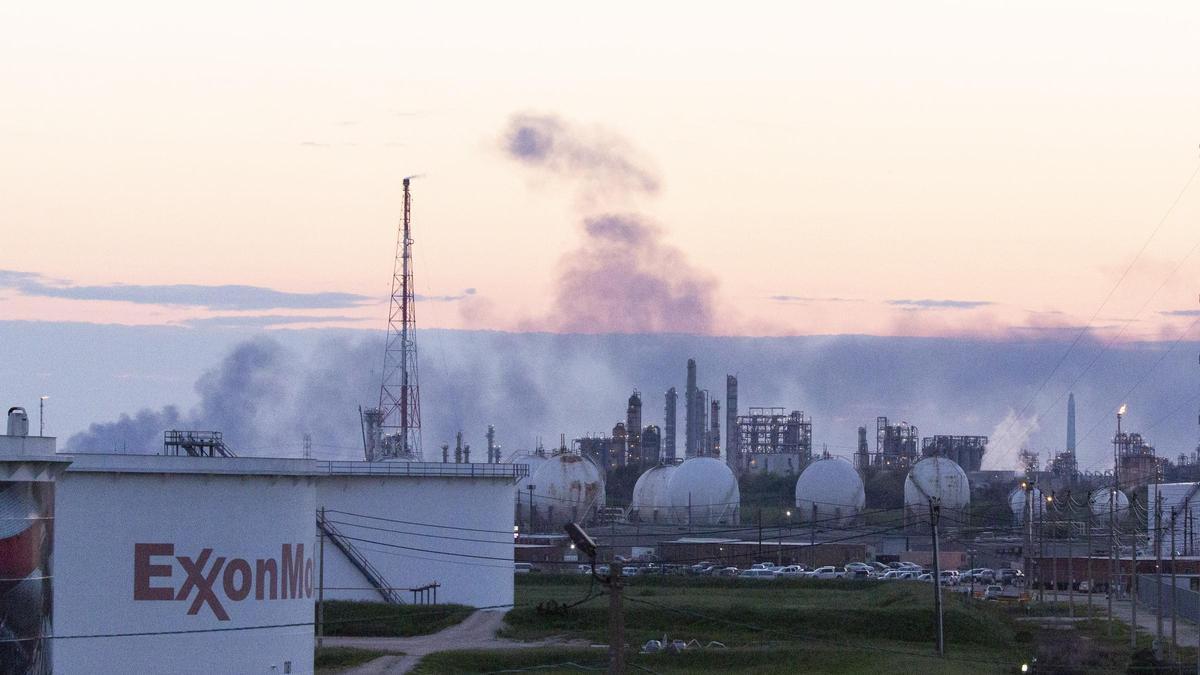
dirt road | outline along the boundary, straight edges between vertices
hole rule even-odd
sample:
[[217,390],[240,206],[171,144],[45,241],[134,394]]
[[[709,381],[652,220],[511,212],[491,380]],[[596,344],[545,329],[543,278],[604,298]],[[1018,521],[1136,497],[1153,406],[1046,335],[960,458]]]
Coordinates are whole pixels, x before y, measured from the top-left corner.
[[477,611],[460,623],[435,634],[406,638],[367,638],[347,637],[325,638],[325,645],[333,646],[355,647],[381,651],[404,652],[404,655],[385,656],[358,667],[344,671],[343,675],[390,675],[408,673],[425,655],[441,651],[471,649],[513,649],[563,645],[586,646],[587,642],[558,640],[553,639],[525,642],[497,638],[496,633],[503,626],[504,611]]

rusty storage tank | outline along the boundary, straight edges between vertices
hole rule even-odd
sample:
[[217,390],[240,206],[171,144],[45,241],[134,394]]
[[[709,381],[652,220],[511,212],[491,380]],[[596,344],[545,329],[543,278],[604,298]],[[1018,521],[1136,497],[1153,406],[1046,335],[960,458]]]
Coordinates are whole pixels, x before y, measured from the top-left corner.
[[568,522],[583,522],[592,519],[605,505],[605,476],[603,471],[592,459],[570,451],[555,454],[539,465],[523,488],[527,490],[532,486],[532,505],[538,529],[545,531],[561,531],[561,526]]

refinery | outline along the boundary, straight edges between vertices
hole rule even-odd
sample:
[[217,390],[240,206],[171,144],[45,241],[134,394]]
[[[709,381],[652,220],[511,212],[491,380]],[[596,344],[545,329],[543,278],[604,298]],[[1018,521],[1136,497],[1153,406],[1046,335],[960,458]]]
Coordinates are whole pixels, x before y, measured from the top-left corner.
[[[650,395],[633,382],[626,400],[587,402],[617,418],[610,430],[562,432],[555,442],[508,450],[499,442],[506,430],[498,421],[482,429],[474,457],[468,428],[434,446],[422,434],[413,285],[411,181],[405,178],[379,397],[357,410],[362,438],[361,461],[239,455],[218,429],[164,429],[158,454],[57,451],[54,438],[32,433],[25,407],[9,407],[0,447],[0,506],[9,517],[4,535],[6,582],[3,598],[6,672],[115,672],[135,661],[162,672],[188,672],[201,661],[209,672],[313,672],[313,608],[338,599],[396,605],[450,603],[485,609],[514,604],[514,573],[574,574],[617,563],[628,573],[766,577],[917,579],[960,568],[1016,598],[1075,592],[1125,597],[1164,573],[1200,582],[1195,520],[1200,489],[1199,447],[1170,458],[1127,424],[1125,407],[1114,415],[1111,469],[1083,472],[1076,457],[1076,408],[1073,394],[1066,403],[1062,450],[1044,456],[1024,448],[1015,467],[988,468],[989,437],[972,428],[934,429],[881,414],[859,426],[852,450],[834,454],[816,444],[823,421],[803,412],[804,401],[744,401],[736,374],[711,376],[697,357],[678,364],[681,384]],[[120,644],[105,638],[117,622],[126,638]]]

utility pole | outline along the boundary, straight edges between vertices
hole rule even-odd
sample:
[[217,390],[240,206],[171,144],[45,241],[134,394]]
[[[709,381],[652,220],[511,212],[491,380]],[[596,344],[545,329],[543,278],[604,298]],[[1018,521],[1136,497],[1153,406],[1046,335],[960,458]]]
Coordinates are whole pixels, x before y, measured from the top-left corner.
[[1068,548],[1067,565],[1067,577],[1069,608],[1069,616],[1074,618],[1074,587],[1075,587],[1073,575],[1073,531],[1074,521],[1071,517],[1071,511],[1073,504],[1071,497],[1070,490],[1067,493],[1068,517],[1067,526],[1067,544]]
[[529,494],[528,511],[529,509],[529,534],[533,534],[536,530],[534,524],[535,514],[533,497],[535,488],[535,485],[529,484],[527,487]]
[[1092,613],[1092,605],[1093,601],[1092,597],[1095,591],[1092,570],[1093,543],[1092,538],[1092,523],[1093,515],[1092,510],[1093,498],[1091,493],[1089,492],[1087,503],[1086,526],[1087,553],[1086,572],[1086,576],[1088,581],[1087,612],[1089,619]]
[[324,559],[325,537],[324,531],[325,521],[325,508],[323,505],[320,510],[320,522],[322,527],[318,528],[319,544],[319,565],[318,588],[317,611],[317,648],[323,647],[324,613],[323,597],[324,583]]
[[1045,497],[1039,494],[1038,513],[1038,557],[1037,569],[1038,603],[1044,603],[1045,577],[1044,571],[1045,553],[1045,528],[1044,518],[1045,504]]
[[815,569],[815,534],[817,514],[817,506],[815,502],[812,505],[812,518],[810,522],[810,547],[809,551],[810,555],[810,567]]
[[943,620],[940,571],[938,525],[940,514],[940,498],[929,497],[929,508],[933,547],[933,583],[935,590],[934,596],[936,619],[936,649],[939,657],[944,657],[944,643]]
[[1118,586],[1117,581],[1117,562],[1119,553],[1117,549],[1119,541],[1116,534],[1116,495],[1120,488],[1119,477],[1119,470],[1118,439],[1120,434],[1121,420],[1124,410],[1124,405],[1117,413],[1117,433],[1114,438],[1113,449],[1114,464],[1113,469],[1113,483],[1109,497],[1109,556],[1110,564],[1109,568],[1108,599],[1108,636],[1111,637],[1113,629],[1113,596]]
[[763,552],[763,542],[762,513],[762,507],[759,506],[757,514],[758,536],[758,555],[761,559]]
[[[1137,626],[1137,607],[1138,595],[1137,591],[1138,581],[1137,569],[1138,565],[1138,557],[1137,546],[1138,542],[1137,525],[1137,520],[1136,516],[1131,519],[1131,549],[1130,592],[1132,613],[1131,632],[1131,647],[1136,650]],[[1130,496],[1130,514],[1135,513],[1136,493]]]
[[1162,557],[1161,553],[1162,535],[1161,529],[1162,521],[1162,495],[1156,484],[1155,527],[1156,579],[1156,589],[1157,593],[1156,600],[1156,638],[1160,645],[1163,638],[1163,602],[1162,579]]
[[1176,564],[1176,525],[1177,509],[1173,507],[1170,514],[1171,528],[1171,583],[1172,587],[1171,594],[1171,628],[1172,650],[1174,653],[1178,648],[1177,633],[1176,626],[1178,617],[1177,614],[1177,595],[1176,591],[1177,587]]
[[611,562],[608,587],[610,600],[609,607],[609,626],[610,630],[609,651],[610,660],[608,672],[613,675],[625,675],[624,630],[622,603],[622,573],[623,565],[619,562]]

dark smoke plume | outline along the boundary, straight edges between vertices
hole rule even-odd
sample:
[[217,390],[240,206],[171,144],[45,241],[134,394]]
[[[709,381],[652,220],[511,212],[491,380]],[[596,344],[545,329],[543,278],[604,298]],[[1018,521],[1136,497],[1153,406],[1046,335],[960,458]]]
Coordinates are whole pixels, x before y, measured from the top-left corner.
[[585,239],[581,247],[563,256],[550,323],[559,330],[569,332],[657,333],[661,332],[710,333],[714,327],[714,302],[715,280],[691,267],[679,250],[663,242],[658,228],[641,220],[637,215],[608,215],[585,218],[584,225]]
[[[662,230],[640,215],[590,211],[582,217],[583,240],[578,248],[565,254],[560,265],[551,314],[534,323],[534,328],[549,327],[557,331],[591,333],[648,333],[675,332],[707,334],[715,328],[717,282],[713,277],[691,266],[682,251],[664,241]],[[504,137],[504,146],[511,159],[539,169],[557,179],[577,184],[583,203],[590,203],[594,194],[614,199],[632,193],[655,193],[660,181],[638,161],[628,143],[607,132],[585,130],[554,117],[524,114],[512,117]]]
[[567,177],[580,183],[580,189],[610,195],[617,193],[656,193],[661,181],[636,156],[629,144],[622,139],[601,130],[588,130],[575,126],[549,115],[519,114],[512,118],[504,135],[503,145],[508,156],[528,166],[538,168],[558,177]]
[[[1057,340],[1018,341],[850,336],[758,338],[676,335],[516,333],[420,330],[423,437],[426,460],[440,461],[440,445],[461,429],[473,447],[481,448],[487,423],[495,424],[505,451],[532,447],[538,435],[554,446],[561,431],[571,438],[605,431],[624,418],[626,398],[634,387],[643,391],[645,423],[662,425],[663,391],[682,385],[686,358],[696,357],[700,366],[700,386],[723,398],[725,373],[738,374],[742,406],[776,406],[801,409],[813,417],[815,445],[845,456],[854,450],[858,425],[872,430],[879,414],[918,425],[922,434],[991,434],[996,442],[985,457],[986,465],[1014,469],[1019,446],[1041,451],[1043,462],[1065,442],[1065,391],[1066,382],[1052,382],[1019,421],[1042,415],[1018,440],[1005,430],[1062,354],[1065,344]],[[349,459],[363,456],[356,406],[377,401],[382,338],[339,338],[297,349],[303,333],[282,332],[277,339],[243,342],[199,379],[200,402],[188,413],[172,407],[142,411],[106,424],[96,424],[67,442],[69,451],[160,452],[164,428],[221,429],[238,455],[299,456],[303,432],[312,434],[315,457]],[[1111,415],[1129,387],[1129,373],[1154,373],[1129,399],[1128,428],[1146,434],[1166,458],[1196,449],[1194,409],[1177,394],[1188,389],[1197,343],[1182,343],[1156,368],[1162,344],[1127,345],[1120,354],[1100,359],[1074,388],[1079,414],[1079,462],[1085,470],[1103,470],[1111,461]],[[1062,367],[1071,374],[1089,364],[1100,344],[1085,339]],[[148,337],[146,332],[128,327],[123,334],[149,348],[164,349],[175,337]],[[256,393],[241,396],[241,386]]]

